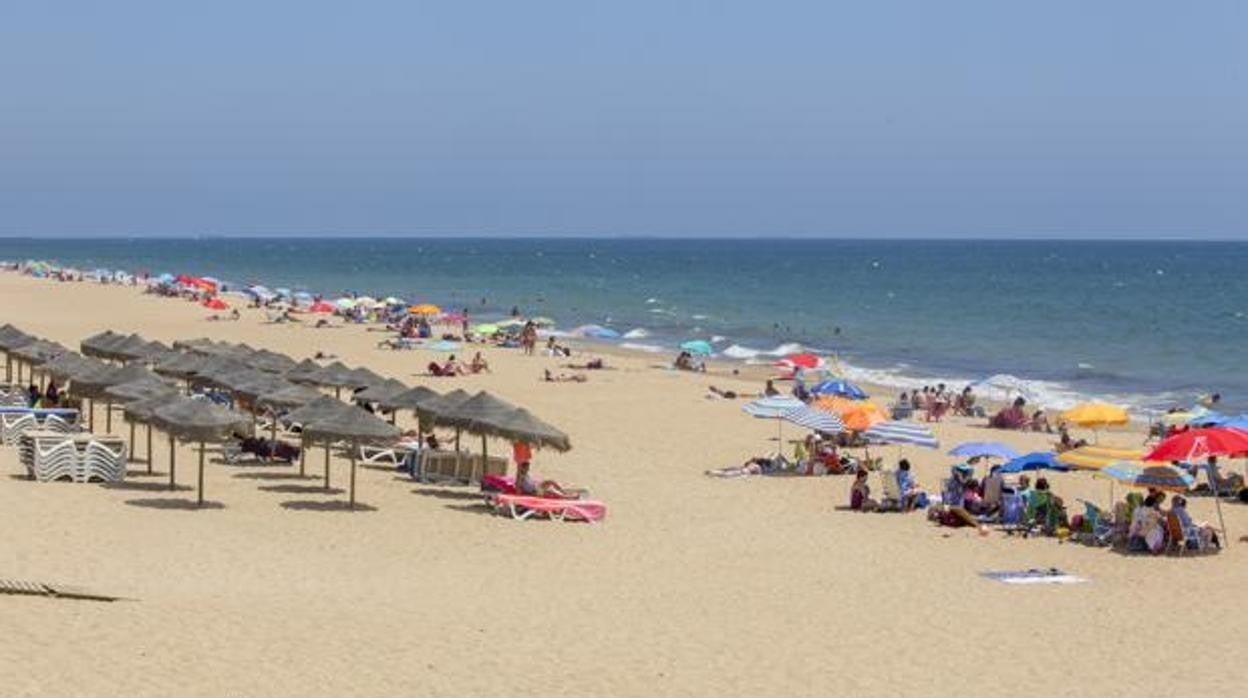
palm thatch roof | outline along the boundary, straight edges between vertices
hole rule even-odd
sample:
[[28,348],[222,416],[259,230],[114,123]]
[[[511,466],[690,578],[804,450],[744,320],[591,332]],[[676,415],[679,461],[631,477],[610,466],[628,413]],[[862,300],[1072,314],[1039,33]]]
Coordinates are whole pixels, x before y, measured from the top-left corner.
[[400,430],[363,409],[349,408],[342,413],[330,415],[320,420],[305,423],[303,434],[311,439],[348,440],[355,442],[379,442],[393,440],[399,435]]
[[441,416],[448,413],[473,396],[459,388],[448,393],[424,401],[416,405],[414,409],[420,419],[431,419],[441,423]]
[[291,385],[278,390],[260,395],[257,399],[258,406],[280,409],[288,409],[300,407],[326,396],[314,388],[303,385]]
[[69,392],[74,395],[92,397],[103,396],[104,389],[111,386],[143,380],[150,381],[159,381],[158,377],[148,369],[140,365],[131,365],[123,367],[113,367],[107,366],[102,369],[80,374],[70,379]]
[[304,359],[285,373],[285,377],[289,380],[296,382],[310,382],[308,378],[321,369],[320,365],[311,359]]
[[46,372],[55,380],[63,381],[72,380],[75,375],[92,372],[108,367],[104,363],[96,359],[89,358],[73,352],[67,352],[41,365],[40,369]]
[[170,403],[156,409],[153,414],[151,422],[155,426],[181,439],[189,441],[215,441],[230,436],[234,430],[240,428],[247,422],[247,418],[241,414],[214,404],[206,400],[189,399]]
[[387,410],[404,409],[415,409],[428,400],[441,397],[440,394],[424,386],[416,386],[402,392],[380,400],[379,403],[382,408]]
[[7,323],[0,327],[0,350],[6,351],[28,343],[36,338]]
[[253,353],[247,360],[250,365],[260,370],[272,373],[282,373],[294,369],[297,365],[295,360],[283,354],[265,349],[261,349]]
[[124,403],[125,417],[132,421],[144,423],[151,423],[156,409],[172,403],[191,399],[182,396],[177,393],[155,395],[147,398]]
[[263,395],[270,394],[288,388],[295,388],[295,385],[277,375],[261,372],[261,376],[240,385],[231,385],[231,391],[236,395],[253,402]]
[[142,379],[138,380],[105,387],[103,393],[106,397],[124,403],[137,401],[164,395],[176,395],[179,391],[173,386],[158,379]]
[[352,399],[358,401],[381,403],[386,399],[407,391],[408,387],[400,381],[393,379],[386,379],[381,382],[374,384],[352,395]]
[[116,333],[111,330],[106,330],[81,340],[80,345],[80,350],[84,355],[101,358],[108,358],[107,351],[113,346],[125,340],[126,336],[122,334]]
[[347,410],[363,411],[356,407],[346,404],[339,400],[329,396],[322,395],[318,398],[286,414],[284,418],[293,423],[306,424],[331,417]]
[[10,349],[9,354],[32,365],[39,365],[70,351],[67,348],[57,343],[42,339],[36,339],[26,344]]
[[157,362],[153,369],[158,374],[180,378],[188,378],[196,373],[204,367],[208,358],[204,355],[189,353],[184,353],[167,357]]
[[523,408],[519,408],[491,422],[479,430],[490,435],[514,441],[521,441],[539,446],[548,446],[560,451],[571,450],[571,445],[568,435],[555,427],[539,419]]

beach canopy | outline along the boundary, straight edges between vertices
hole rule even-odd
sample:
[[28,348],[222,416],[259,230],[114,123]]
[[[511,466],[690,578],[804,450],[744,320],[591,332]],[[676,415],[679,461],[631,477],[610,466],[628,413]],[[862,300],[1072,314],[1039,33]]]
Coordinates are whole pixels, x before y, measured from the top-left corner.
[[181,399],[156,408],[153,412],[151,422],[160,429],[183,440],[203,442],[220,440],[231,435],[235,429],[242,428],[247,422],[247,418],[242,414],[200,399]]
[[840,416],[847,429],[859,432],[863,431],[880,422],[888,421],[888,416],[881,407],[869,401],[857,401],[835,396],[824,396],[816,399],[811,405],[817,409],[835,413]]
[[840,417],[834,413],[815,409],[804,405],[790,409],[783,413],[782,419],[802,427],[826,434],[835,434],[845,431],[845,426]]
[[230,307],[219,297],[213,297],[202,302],[202,305],[207,308],[213,310],[225,310]]
[[932,432],[924,426],[912,422],[888,421],[874,425],[863,432],[863,436],[870,441],[886,444],[906,444],[935,449],[939,447],[939,443]]
[[424,386],[416,386],[409,389],[382,399],[378,402],[383,409],[391,410],[402,409],[415,409],[428,400],[440,397],[438,393]]
[[680,345],[680,349],[691,354],[707,356],[713,354],[713,349],[710,343],[704,340],[690,340],[684,342]]
[[1192,462],[1214,456],[1235,456],[1248,453],[1248,431],[1225,427],[1213,427],[1201,429],[1189,429],[1164,439],[1150,452],[1143,457],[1147,461],[1181,461]]
[[296,386],[283,378],[270,374],[261,372],[259,376],[255,376],[248,380],[231,385],[230,390],[236,395],[253,402],[257,401],[261,396],[278,392],[286,389],[295,388]]
[[107,367],[107,365],[97,359],[88,358],[74,352],[68,352],[42,364],[40,369],[49,375],[55,380],[72,380],[74,376],[94,372]]
[[366,367],[357,367],[349,371],[351,381],[348,385],[353,388],[365,388],[386,383],[389,379],[377,373]]
[[479,433],[485,431],[493,419],[500,418],[518,407],[485,391],[480,391],[451,408],[444,411],[438,416],[439,423]]
[[349,497],[350,506],[354,508],[356,499],[355,491],[357,455],[360,444],[389,442],[397,438],[400,431],[395,427],[360,408],[349,408],[345,411],[304,425],[303,433],[306,438],[329,442],[340,440],[350,441],[353,446],[349,451],[351,467]]
[[397,380],[387,378],[364,389],[352,395],[352,400],[379,403],[383,403],[386,399],[397,395],[408,390],[408,386]]
[[337,399],[330,396],[321,395],[317,398],[293,410],[285,415],[284,419],[292,423],[305,424],[334,417],[348,410],[364,411],[358,408],[348,405]]
[[140,365],[131,365],[123,367],[106,366],[97,370],[77,375],[70,380],[69,389],[70,394],[91,397],[101,396],[107,387],[137,381],[156,382],[160,380],[156,375],[146,368]]
[[311,359],[304,359],[297,364],[285,373],[286,379],[296,382],[309,382],[310,377],[321,369],[321,365]]
[[1060,461],[1053,452],[1033,452],[1015,458],[1000,466],[999,472],[1009,474],[1020,473],[1025,471],[1042,470],[1068,471],[1070,467]]
[[431,418],[440,423],[442,415],[450,412],[472,396],[462,389],[457,389],[448,393],[425,400],[416,405],[414,409],[418,417],[422,419]]
[[123,406],[126,418],[136,422],[149,423],[153,420],[154,414],[157,409],[175,402],[191,400],[175,392],[164,394],[157,394],[147,398],[125,402]]
[[203,368],[208,359],[205,355],[189,353],[171,355],[158,361],[153,368],[156,373],[177,378],[188,378]]
[[36,338],[7,323],[0,328],[0,350],[8,351],[13,348],[27,344]]
[[329,303],[322,300],[314,302],[307,310],[312,313],[327,314],[334,313],[335,307]]
[[1118,461],[1103,468],[1096,474],[1134,487],[1159,489],[1183,492],[1189,490],[1194,484],[1195,480],[1191,475],[1176,467],[1169,465],[1142,464],[1128,461]]
[[442,314],[442,309],[437,305],[425,303],[410,306],[407,311],[413,315],[430,316]]
[[839,379],[823,381],[809,388],[809,392],[815,395],[833,395],[845,397],[854,400],[864,400],[869,397],[867,393],[858,386],[847,381]]
[[500,331],[500,327],[494,323],[482,323],[473,327],[472,329],[474,333],[482,335],[494,335]]
[[1137,462],[1143,460],[1145,453],[1141,450],[1105,447],[1094,445],[1086,445],[1078,448],[1062,452],[1056,456],[1058,461],[1068,466],[1085,470],[1099,470],[1116,462],[1123,461]]
[[538,446],[554,448],[559,451],[570,451],[571,445],[567,434],[534,416],[523,408],[518,408],[494,420],[490,426],[489,434],[514,441],[520,441]]
[[104,331],[83,339],[80,343],[80,350],[83,355],[102,358],[108,358],[108,350],[113,346],[125,340],[127,336],[108,330]]
[[257,399],[257,404],[266,407],[280,409],[289,409],[303,406],[325,396],[320,391],[305,385],[289,385],[274,391],[260,395]]
[[791,396],[775,396],[758,399],[742,404],[742,410],[755,418],[778,419],[783,418],[785,413],[797,407],[805,407],[805,403]]
[[949,451],[948,455],[970,458],[980,458],[989,457],[1007,459],[1017,458],[1019,454],[1012,448],[1005,444],[997,442],[968,442],[961,444]]
[[812,353],[806,352],[789,355],[775,362],[775,365],[796,369],[809,369],[822,368],[825,364],[824,359]]
[[250,365],[257,369],[271,373],[283,373],[294,369],[297,365],[295,360],[283,354],[265,349],[260,349],[253,353],[247,360]]
[[338,360],[313,372],[291,379],[318,385],[337,388],[354,386],[358,379],[351,369]]
[[1129,421],[1129,416],[1126,410],[1120,407],[1103,403],[1090,402],[1081,404],[1063,412],[1059,415],[1059,419],[1082,427],[1096,429],[1111,426],[1119,426],[1126,425]]
[[10,349],[9,354],[34,366],[40,365],[70,351],[67,348],[57,343],[42,339],[37,339],[24,345]]
[[147,379],[146,378],[106,387],[103,392],[106,397],[124,403],[141,400],[164,395],[176,395],[179,390],[165,382],[155,378]]

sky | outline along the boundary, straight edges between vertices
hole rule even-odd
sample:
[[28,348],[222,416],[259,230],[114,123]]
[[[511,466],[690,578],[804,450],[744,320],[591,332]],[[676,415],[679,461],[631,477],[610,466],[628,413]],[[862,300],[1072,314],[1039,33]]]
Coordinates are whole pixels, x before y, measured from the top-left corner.
[[943,237],[1248,237],[1248,4],[1240,0],[1045,0],[713,1],[446,1],[82,2],[48,0],[0,5],[0,235],[549,235]]

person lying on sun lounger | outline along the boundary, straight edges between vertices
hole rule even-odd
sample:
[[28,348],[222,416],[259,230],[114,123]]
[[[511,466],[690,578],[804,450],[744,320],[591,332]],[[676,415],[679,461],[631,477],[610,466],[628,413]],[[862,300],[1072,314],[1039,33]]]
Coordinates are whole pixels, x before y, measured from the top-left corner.
[[586,494],[585,490],[580,490],[565,488],[554,480],[537,481],[530,474],[530,462],[526,461],[518,464],[515,485],[517,493],[525,495],[558,499],[580,499]]

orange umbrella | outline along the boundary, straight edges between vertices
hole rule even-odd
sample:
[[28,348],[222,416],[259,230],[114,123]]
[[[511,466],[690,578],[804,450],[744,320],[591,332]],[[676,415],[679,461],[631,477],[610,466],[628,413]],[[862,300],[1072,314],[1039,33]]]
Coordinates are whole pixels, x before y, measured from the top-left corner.
[[204,307],[214,310],[225,310],[229,307],[223,300],[214,297],[203,302]]
[[838,414],[844,423],[846,428],[853,431],[863,431],[878,423],[889,420],[887,414],[877,405],[868,401],[856,401],[836,396],[824,396],[815,400],[813,406],[818,409]]
[[442,311],[440,307],[436,305],[427,303],[413,305],[408,308],[409,313],[413,315],[440,315]]

